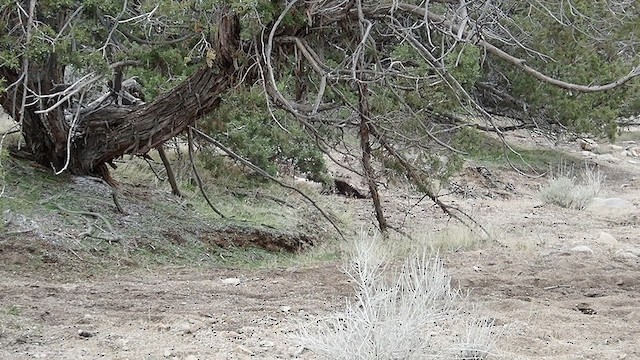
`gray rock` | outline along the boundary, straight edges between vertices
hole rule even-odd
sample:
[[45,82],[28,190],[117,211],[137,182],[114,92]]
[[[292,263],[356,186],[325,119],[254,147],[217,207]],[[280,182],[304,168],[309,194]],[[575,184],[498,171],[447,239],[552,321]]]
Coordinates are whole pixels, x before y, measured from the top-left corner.
[[621,258],[633,259],[640,258],[640,247],[627,247],[623,249],[621,249],[616,253],[616,257]]
[[291,358],[296,358],[300,357],[305,350],[305,347],[301,346],[290,346],[288,350],[289,353]]
[[242,345],[238,345],[237,348],[237,350],[241,353],[243,353],[247,355],[253,356],[255,353],[250,349]]
[[610,162],[614,163],[622,161],[620,159],[615,156],[611,154],[601,154],[596,157],[598,160]]
[[631,252],[625,251],[618,251],[616,254],[616,258],[623,259],[638,259],[638,255],[635,254]]
[[630,202],[620,198],[597,198],[596,196],[588,207],[591,208],[610,208],[619,209],[632,208],[635,206]]
[[227,278],[222,280],[221,281],[226,285],[232,285],[236,286],[240,284],[241,282],[241,280],[237,278]]
[[589,247],[584,245],[580,245],[575,247],[574,247],[570,250],[573,252],[584,253],[593,254],[593,250]]
[[600,234],[597,240],[596,241],[597,243],[612,246],[614,246],[618,244],[618,242],[613,236],[608,233],[604,232],[600,232]]

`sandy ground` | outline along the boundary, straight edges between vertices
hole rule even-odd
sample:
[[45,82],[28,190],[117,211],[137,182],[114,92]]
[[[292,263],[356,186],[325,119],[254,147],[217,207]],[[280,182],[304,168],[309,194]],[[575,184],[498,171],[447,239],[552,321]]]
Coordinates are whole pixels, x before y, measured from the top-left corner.
[[[105,274],[82,278],[35,275],[0,266],[0,359],[244,359],[315,358],[313,354],[291,342],[290,337],[304,320],[340,311],[353,292],[338,263],[326,263],[321,266],[268,270],[206,269],[176,268],[121,274]],[[623,199],[631,203],[621,209],[597,205],[581,212],[542,204],[536,197],[537,186],[544,181],[524,178],[507,172],[493,175],[511,185],[510,194],[484,197],[482,183],[476,182],[477,196],[450,196],[448,200],[468,211],[497,232],[497,241],[485,244],[473,250],[462,250],[445,254],[444,261],[456,285],[469,292],[469,305],[473,306],[479,317],[495,319],[496,330],[502,333],[491,359],[640,359],[640,239],[638,213],[640,202],[640,165],[633,158],[618,156],[618,162],[599,161],[607,177],[603,197]],[[440,228],[446,220],[432,205],[425,204],[411,209],[409,226]],[[370,217],[366,201],[354,216]],[[396,202],[397,209],[409,208],[411,200]]]

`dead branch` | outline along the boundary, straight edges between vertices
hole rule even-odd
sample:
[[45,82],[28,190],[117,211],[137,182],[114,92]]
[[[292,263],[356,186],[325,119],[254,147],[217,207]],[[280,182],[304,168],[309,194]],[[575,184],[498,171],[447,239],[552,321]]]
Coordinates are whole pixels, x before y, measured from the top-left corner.
[[335,223],[332,217],[328,214],[312,199],[302,191],[292,186],[286,184],[279,180],[262,169],[234,152],[216,140],[196,128],[190,127],[190,129],[203,139],[217,147],[224,152],[237,161],[248,167],[260,175],[276,183],[282,187],[293,191],[299,194],[303,197],[316,208],[338,233],[344,241],[346,240],[345,236]]
[[182,195],[179,188],[173,171],[169,160],[164,149],[163,145],[161,145],[156,148],[163,163],[166,171],[168,180],[172,189],[172,193],[178,197],[182,197]]
[[[481,47],[486,51],[511,64],[519,68],[528,74],[541,81],[564,89],[587,93],[604,91],[613,89],[626,83],[636,77],[640,76],[640,66],[637,66],[626,75],[610,83],[601,85],[581,85],[563,81],[544,74],[526,64],[526,60],[516,57],[500,49],[494,45],[484,40],[486,36],[485,32],[480,31],[481,34],[475,44]],[[472,37],[472,34],[442,16],[426,10],[425,8],[414,5],[403,3],[398,4],[399,9],[416,15],[422,18],[427,18],[432,22],[437,23],[446,28],[450,29],[455,33],[460,33],[467,37]]]
[[213,205],[204,189],[203,183],[198,171],[195,161],[193,146],[193,138],[192,129],[190,126],[187,131],[188,135],[188,141],[189,157],[193,172],[198,184],[200,190],[207,203],[212,210],[222,218],[226,217]]

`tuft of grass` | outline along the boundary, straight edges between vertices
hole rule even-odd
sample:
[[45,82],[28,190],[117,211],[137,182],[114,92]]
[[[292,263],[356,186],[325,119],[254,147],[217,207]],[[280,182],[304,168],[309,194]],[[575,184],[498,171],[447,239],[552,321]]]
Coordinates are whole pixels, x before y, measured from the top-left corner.
[[[216,179],[207,169],[201,168],[205,189],[216,206],[227,216],[222,220],[206,205],[197,187],[190,183],[191,167],[175,155],[175,168],[184,196],[180,198],[170,195],[161,163],[151,162],[160,175],[158,180],[146,162],[136,159],[121,163],[113,175],[123,184],[118,197],[125,213],[116,212],[108,187],[86,179],[66,175],[54,176],[48,170],[8,157],[1,163],[5,172],[0,188],[6,187],[0,199],[0,236],[4,252],[0,250],[0,264],[15,269],[25,267],[46,271],[54,267],[61,276],[66,274],[123,271],[160,266],[224,266],[253,268],[299,266],[335,259],[340,255],[336,244],[324,239],[322,247],[300,248],[302,256],[279,248],[279,244],[290,244],[300,240],[300,234],[313,234],[313,239],[331,237],[335,235],[315,209],[297,194],[273,184],[260,184],[230,176]],[[236,235],[235,229],[241,235],[226,242],[219,233],[226,231]],[[314,199],[325,208],[329,208],[328,200],[315,195]],[[18,255],[16,262],[5,262],[14,253]],[[266,250],[257,246],[276,245]],[[112,232],[106,225],[106,221],[114,228]],[[100,214],[104,219],[89,214]]]
[[467,128],[458,132],[453,139],[452,143],[455,148],[468,153],[465,158],[479,163],[504,167],[510,167],[510,164],[521,169],[542,173],[546,171],[550,168],[562,163],[575,163],[579,160],[560,151],[549,149],[533,149],[510,145],[512,150],[508,149],[502,141],[496,138],[472,128]]
[[458,344],[461,360],[479,360],[487,358],[496,344],[498,337],[494,332],[494,320],[482,319],[475,319],[469,322],[459,339]]
[[542,201],[560,206],[566,208],[577,210],[581,210],[588,206],[591,201],[597,196],[601,189],[604,178],[600,172],[596,170],[585,168],[579,176],[572,175],[573,171],[561,171],[559,175],[552,178],[546,186],[542,187],[539,194]]
[[20,308],[16,305],[10,305],[7,310],[7,314],[13,316],[19,316],[21,312],[20,313]]
[[[497,338],[492,329],[493,324],[489,322],[467,321],[461,315],[462,297],[459,290],[452,288],[451,280],[438,257],[423,251],[406,258],[401,266],[395,267],[391,251],[377,235],[362,235],[355,241],[345,272],[356,285],[356,301],[348,301],[345,312],[302,325],[295,339],[321,359],[329,359],[484,359],[491,351]],[[459,328],[462,332],[456,334]]]
[[640,131],[620,131],[620,132],[616,139],[619,142],[631,141],[640,142]]
[[453,252],[464,250],[468,250],[480,247],[490,239],[498,241],[500,237],[496,228],[484,225],[484,229],[490,234],[485,234],[479,227],[470,227],[464,224],[458,223],[453,223],[438,231],[435,231],[419,226],[412,228],[411,238],[400,236],[393,236],[393,241],[389,244],[394,257],[404,258],[418,252],[424,251],[425,249],[434,253]]

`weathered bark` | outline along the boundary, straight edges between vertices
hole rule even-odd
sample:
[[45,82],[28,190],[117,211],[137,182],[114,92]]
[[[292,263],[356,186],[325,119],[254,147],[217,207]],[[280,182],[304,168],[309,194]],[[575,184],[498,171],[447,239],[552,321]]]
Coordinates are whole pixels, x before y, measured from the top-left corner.
[[173,170],[172,170],[170,162],[162,145],[160,145],[157,149],[159,155],[162,161],[166,171],[167,177],[171,187],[173,194],[179,197],[183,197],[178,186]]
[[124,154],[144,154],[180,133],[198,118],[212,111],[218,106],[220,94],[226,90],[233,82],[233,68],[224,69],[219,73],[209,68],[203,68],[173,90],[161,96],[149,104],[127,107],[110,106],[91,113],[84,117],[78,130],[82,135],[75,138],[72,147],[72,155],[74,162],[71,167],[71,172],[83,174],[102,173],[105,169],[98,170],[99,167]]
[[[220,18],[217,36],[214,42],[217,56],[215,63],[200,69],[180,85],[148,104],[132,106],[111,105],[82,114],[72,135],[68,169],[73,174],[99,176],[110,180],[106,164],[125,154],[144,154],[180,133],[199,118],[211,112],[218,106],[221,94],[234,83],[236,71],[233,58],[239,43],[240,27],[237,16],[225,12]],[[26,106],[22,131],[28,150],[36,161],[46,166],[61,170],[67,159],[67,141],[70,125],[64,118],[64,112],[60,107],[46,114],[39,114],[35,112],[47,107],[42,101]],[[53,85],[62,83],[63,66],[56,63],[54,55],[50,55],[47,67],[29,79],[28,87],[40,94],[52,94]],[[16,118],[23,95],[22,86],[12,87],[9,93],[0,94],[0,104]],[[18,80],[21,74],[0,66],[0,77],[4,77],[10,84]]]
[[362,163],[369,189],[380,231],[383,233],[387,232],[388,226],[382,207],[377,185],[375,181],[375,174],[371,162],[370,127],[370,110],[368,100],[368,89],[365,83],[358,83],[359,97],[360,125],[359,132],[360,144],[362,152]]

